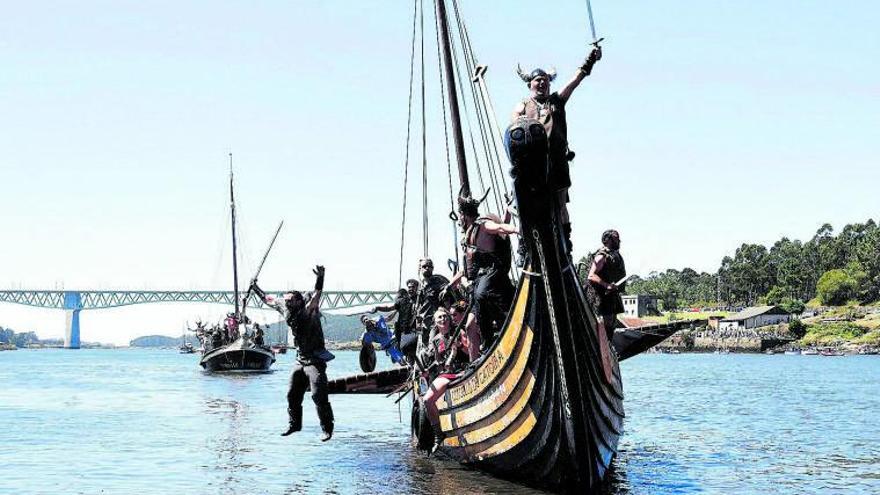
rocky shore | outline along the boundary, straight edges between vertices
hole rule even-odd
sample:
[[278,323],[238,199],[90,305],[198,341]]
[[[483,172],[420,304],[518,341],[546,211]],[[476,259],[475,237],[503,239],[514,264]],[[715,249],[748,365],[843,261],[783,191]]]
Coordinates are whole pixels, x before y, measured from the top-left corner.
[[786,325],[765,328],[761,331],[749,330],[726,333],[715,331],[707,327],[703,327],[679,332],[657,346],[657,352],[678,353],[708,353],[721,352],[744,353],[781,353],[788,351],[814,350],[829,353],[848,355],[873,355],[880,354],[880,345],[862,342],[857,339],[818,341],[814,338],[797,338],[789,333]]

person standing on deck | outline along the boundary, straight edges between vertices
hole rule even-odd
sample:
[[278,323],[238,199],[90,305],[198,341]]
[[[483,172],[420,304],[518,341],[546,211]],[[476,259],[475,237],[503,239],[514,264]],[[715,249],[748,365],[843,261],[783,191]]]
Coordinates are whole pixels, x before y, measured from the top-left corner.
[[322,441],[327,441],[332,437],[334,422],[333,411],[328,397],[326,368],[328,362],[336,357],[326,350],[324,336],[320,318],[319,305],[323,288],[325,268],[319,265],[313,271],[316,276],[315,291],[307,302],[300,291],[291,291],[284,294],[283,299],[279,300],[267,295],[257,285],[256,280],[252,281],[251,288],[264,303],[278,311],[284,318],[294,338],[294,345],[298,353],[296,366],[294,366],[287,395],[289,420],[289,427],[281,436],[287,436],[302,429],[302,403],[306,389],[310,388],[312,399],[315,404],[323,433]]
[[477,356],[472,354],[481,348],[485,350],[491,346],[508,310],[514,295],[514,289],[508,274],[511,268],[512,256],[509,235],[518,233],[518,228],[510,223],[508,218],[503,220],[494,214],[481,217],[478,210],[480,201],[472,198],[460,197],[458,201],[459,208],[459,222],[463,232],[464,261],[462,269],[451,281],[450,287],[458,286],[462,278],[466,278],[473,286],[472,312],[466,324],[467,335],[472,362]]
[[434,274],[434,266],[433,261],[429,258],[422,258],[419,263],[419,268],[421,283],[415,302],[416,327],[421,333],[421,337],[420,341],[422,345],[427,345],[433,321],[434,314],[441,305],[444,305],[444,297],[440,296],[444,288],[449,284],[449,280],[442,275]]
[[620,247],[620,234],[614,229],[603,232],[601,240],[604,247],[599,249],[593,257],[590,270],[587,279],[588,283],[594,291],[598,300],[597,311],[602,318],[607,336],[610,341],[613,337],[616,324],[616,315],[624,311],[621,293],[625,285],[619,287],[615,284],[625,278],[626,272],[624,261],[619,251]]
[[550,184],[556,188],[558,195],[558,206],[560,210],[560,219],[565,237],[567,252],[571,253],[572,248],[571,237],[571,224],[567,207],[569,200],[568,190],[571,185],[569,163],[574,157],[574,153],[569,149],[567,137],[567,127],[565,106],[574,91],[585,77],[589,76],[595,63],[602,58],[601,47],[595,46],[575,75],[559,92],[550,93],[550,84],[556,77],[555,71],[548,72],[538,68],[527,74],[518,69],[518,73],[529,88],[530,96],[519,103],[513,110],[512,122],[521,117],[527,117],[541,122],[544,126],[548,137],[550,168]]

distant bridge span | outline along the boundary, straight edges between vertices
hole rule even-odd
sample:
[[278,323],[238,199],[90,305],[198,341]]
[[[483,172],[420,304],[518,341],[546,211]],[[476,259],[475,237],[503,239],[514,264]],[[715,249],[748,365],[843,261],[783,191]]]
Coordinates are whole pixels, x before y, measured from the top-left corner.
[[[233,291],[94,291],[72,290],[0,290],[0,302],[12,303],[44,308],[75,310],[103,309],[138,304],[172,302],[196,302],[234,305]],[[344,309],[358,306],[393,302],[396,291],[323,291],[321,299],[320,307],[327,310]],[[248,307],[262,309],[266,306],[257,297],[251,297]],[[267,291],[268,294],[278,297],[288,291]]]
[[[234,305],[234,293],[230,291],[97,291],[72,290],[0,290],[0,303],[4,302],[42,308],[67,310],[67,330],[65,334],[65,348],[79,348],[79,312],[85,310],[104,309],[138,304],[186,302],[208,303]],[[320,309],[332,310],[393,302],[397,291],[323,291],[320,303]],[[266,309],[265,305],[257,297],[251,297],[247,307],[258,309]],[[266,294],[281,296],[285,291],[270,291]]]

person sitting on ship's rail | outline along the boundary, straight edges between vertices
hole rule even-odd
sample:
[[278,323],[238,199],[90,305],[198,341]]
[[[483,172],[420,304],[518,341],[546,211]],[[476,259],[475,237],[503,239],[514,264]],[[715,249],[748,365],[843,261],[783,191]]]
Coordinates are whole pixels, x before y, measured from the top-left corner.
[[433,353],[434,362],[438,369],[439,373],[431,383],[429,389],[421,399],[424,405],[428,418],[432,425],[435,435],[435,443],[432,452],[442,443],[443,437],[439,422],[439,412],[435,402],[444,394],[448,384],[458,376],[456,371],[462,368],[464,364],[460,359],[467,355],[465,345],[460,336],[453,343],[452,326],[452,319],[449,311],[442,306],[434,313],[432,334],[429,343],[429,348]]
[[482,201],[469,197],[459,197],[458,202],[459,223],[464,235],[462,241],[464,250],[462,269],[454,276],[447,289],[456,287],[464,277],[472,284],[472,313],[469,317],[466,325],[468,337],[473,344],[470,359],[474,360],[480,355],[474,350],[478,347],[484,351],[493,345],[497,333],[502,325],[514,295],[514,287],[509,277],[512,261],[510,235],[519,235],[519,229],[510,222],[511,212],[507,210],[503,219],[493,214],[479,216],[479,206]]

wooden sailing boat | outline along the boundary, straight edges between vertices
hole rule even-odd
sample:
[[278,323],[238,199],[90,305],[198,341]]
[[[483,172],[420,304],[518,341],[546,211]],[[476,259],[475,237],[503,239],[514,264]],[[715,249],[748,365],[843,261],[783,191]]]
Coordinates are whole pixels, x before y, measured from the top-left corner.
[[179,353],[184,354],[190,354],[195,353],[195,349],[193,344],[187,341],[187,328],[185,327],[182,335],[181,344],[179,348]]
[[[200,366],[207,371],[215,372],[228,371],[266,372],[276,360],[275,355],[270,349],[255,343],[250,339],[252,334],[248,331],[247,320],[244,316],[243,308],[240,304],[237,265],[236,213],[235,205],[233,173],[230,153],[230,199],[232,234],[233,284],[233,296],[235,307],[234,313],[227,319],[228,327],[236,327],[234,339],[228,344],[206,349],[200,361]],[[227,327],[226,331],[232,331]]]

